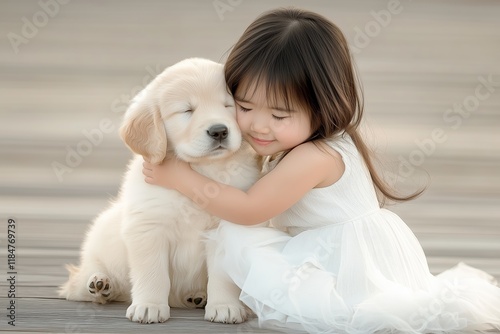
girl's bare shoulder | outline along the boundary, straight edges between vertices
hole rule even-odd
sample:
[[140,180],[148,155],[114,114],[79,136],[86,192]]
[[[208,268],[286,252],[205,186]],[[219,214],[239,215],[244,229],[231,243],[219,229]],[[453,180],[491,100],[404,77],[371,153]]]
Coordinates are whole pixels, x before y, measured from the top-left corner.
[[308,142],[298,145],[287,154],[279,164],[283,163],[288,166],[299,166],[297,165],[307,166],[306,168],[310,169],[310,172],[316,174],[319,178],[316,187],[326,187],[336,182],[342,175],[344,173],[345,167],[341,154],[328,145],[327,143],[318,141],[319,142]]

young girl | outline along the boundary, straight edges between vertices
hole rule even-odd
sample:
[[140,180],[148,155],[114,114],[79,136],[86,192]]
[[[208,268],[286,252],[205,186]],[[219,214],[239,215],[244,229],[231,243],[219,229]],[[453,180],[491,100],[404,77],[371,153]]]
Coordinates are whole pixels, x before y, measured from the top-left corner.
[[[336,26],[318,14],[295,9],[281,9],[265,13],[248,27],[229,55],[225,68],[227,84],[236,102],[237,120],[244,137],[259,155],[267,157],[270,171],[246,192],[219,183],[217,196],[213,196],[214,182],[195,172],[185,163],[171,158],[158,167],[144,162],[146,182],[174,189],[193,199],[206,189],[212,189],[205,199],[204,209],[225,220],[215,234],[219,247],[219,262],[242,291],[240,299],[255,312],[261,324],[303,329],[313,333],[372,333],[383,330],[418,333],[425,333],[489,327],[500,328],[500,290],[486,273],[462,264],[437,276],[431,275],[422,249],[414,235],[397,215],[380,207],[376,190],[386,199],[407,200],[418,196],[398,197],[374,170],[368,150],[359,133],[358,126],[362,117],[362,107],[347,42]],[[271,219],[275,228],[241,226],[258,224]]]

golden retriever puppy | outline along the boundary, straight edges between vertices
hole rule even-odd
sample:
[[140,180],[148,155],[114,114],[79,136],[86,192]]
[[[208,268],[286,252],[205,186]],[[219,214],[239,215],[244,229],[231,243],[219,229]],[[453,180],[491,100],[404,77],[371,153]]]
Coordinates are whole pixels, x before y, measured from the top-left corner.
[[247,318],[247,309],[239,300],[239,290],[220,269],[213,266],[214,248],[213,241],[204,239],[205,232],[218,226],[219,220],[203,211],[203,203],[211,196],[217,196],[217,184],[200,194],[196,204],[175,191],[147,184],[142,173],[143,157],[154,163],[161,163],[167,154],[173,154],[190,163],[195,170],[217,181],[247,190],[258,178],[259,170],[255,154],[243,140],[235,119],[234,99],[227,91],[223,73],[223,65],[205,59],[191,58],[180,62],[166,69],[135,97],[125,115],[121,131],[122,138],[136,156],[130,163],[117,200],[93,222],[82,245],[80,266],[68,266],[70,278],[60,289],[60,295],[69,300],[90,301],[104,304],[109,301],[132,301],[125,315],[132,321],[146,323],[165,322],[170,316],[170,307],[192,308],[205,306],[205,319],[216,322],[241,323]]

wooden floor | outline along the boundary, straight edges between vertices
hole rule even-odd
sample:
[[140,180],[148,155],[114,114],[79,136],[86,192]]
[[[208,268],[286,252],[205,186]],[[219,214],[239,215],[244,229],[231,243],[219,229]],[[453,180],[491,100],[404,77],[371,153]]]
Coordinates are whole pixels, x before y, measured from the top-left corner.
[[[55,288],[66,280],[64,264],[78,262],[78,251],[87,225],[116,193],[130,154],[116,134],[128,100],[165,67],[183,58],[197,56],[223,61],[227,51],[253,19],[266,9],[293,4],[322,13],[340,25],[352,47],[365,90],[366,117],[372,144],[381,152],[392,172],[387,177],[404,190],[426,181],[429,189],[418,200],[392,207],[411,227],[423,245],[432,272],[437,273],[463,260],[500,278],[500,3],[496,1],[377,1],[227,1],[76,1],[60,4],[56,0],[2,1],[0,13],[0,218],[3,227],[0,231],[0,310],[0,330],[24,332],[95,332],[242,333],[261,332],[251,323],[236,325],[213,324],[203,321],[203,311],[173,310],[171,319],[165,324],[139,325],[125,319],[125,303],[101,306],[58,299]],[[10,217],[16,223],[15,266],[8,269],[7,225]],[[8,325],[9,289],[15,289],[15,327]],[[84,147],[85,133],[94,134],[92,147]],[[83,152],[78,162],[71,154],[77,149]],[[53,167],[68,165],[67,158],[71,164],[63,173]],[[7,280],[15,275],[13,287]]]

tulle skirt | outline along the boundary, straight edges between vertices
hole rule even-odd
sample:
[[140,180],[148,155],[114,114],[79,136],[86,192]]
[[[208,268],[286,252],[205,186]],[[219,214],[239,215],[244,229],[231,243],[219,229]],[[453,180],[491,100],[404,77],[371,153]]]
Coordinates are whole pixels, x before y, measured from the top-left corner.
[[305,231],[293,237],[275,229],[267,227],[246,227],[224,222],[209,236],[217,242],[217,260],[232,279],[242,290],[240,298],[258,317],[259,326],[277,329],[306,331],[310,333],[383,333],[397,332],[416,333],[469,332],[473,330],[500,329],[500,289],[490,275],[462,263],[436,276],[430,274],[423,250],[412,232],[396,214],[383,209],[378,212],[358,220]]

